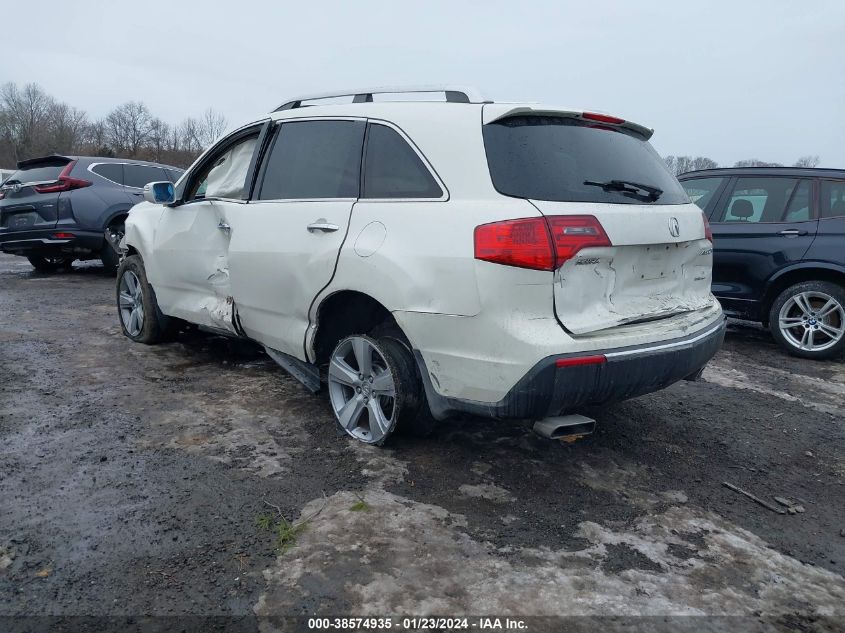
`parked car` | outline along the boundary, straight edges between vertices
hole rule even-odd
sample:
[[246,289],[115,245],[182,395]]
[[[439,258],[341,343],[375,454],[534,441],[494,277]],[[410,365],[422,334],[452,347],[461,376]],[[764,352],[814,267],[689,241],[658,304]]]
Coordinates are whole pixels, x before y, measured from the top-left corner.
[[823,359],[835,357],[845,349],[845,170],[757,167],[701,170],[682,174],[679,179],[693,201],[704,210],[713,227],[714,249],[713,291],[729,315],[760,322],[769,327],[776,341],[791,354],[807,358]]
[[148,182],[166,180],[175,182],[184,171],[174,167],[141,161],[108,158],[54,155],[19,162],[17,171],[7,178],[0,189],[0,251],[27,257],[37,271],[50,272],[77,259],[100,259],[107,268],[116,269],[119,259],[116,246],[123,234],[123,225],[130,208],[143,199],[143,186]]
[[486,101],[470,89],[445,88],[446,102],[373,101],[373,91],[360,91],[348,105],[320,105],[318,97],[301,97],[236,130],[207,151],[176,185],[152,182],[128,219],[116,294],[122,332],[135,342],[154,343],[163,340],[183,320],[213,331],[252,339],[315,392],[325,379],[332,408],[342,429],[357,440],[380,445],[398,424],[418,433],[431,429],[431,422],[462,411],[497,418],[543,419],[580,406],[631,398],[697,375],[718,349],[724,336],[724,316],[710,290],[712,249],[706,221],[648,142],[652,130],[613,116],[563,108]]

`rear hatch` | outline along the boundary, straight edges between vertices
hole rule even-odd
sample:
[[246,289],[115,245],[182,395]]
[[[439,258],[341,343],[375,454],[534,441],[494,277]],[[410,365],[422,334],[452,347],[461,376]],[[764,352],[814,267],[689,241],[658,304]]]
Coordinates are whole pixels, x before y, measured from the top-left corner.
[[68,184],[61,180],[64,172],[74,161],[70,158],[59,156],[50,156],[44,158],[34,159],[18,163],[18,170],[11,175],[0,188],[0,232],[5,233],[54,228],[57,222],[58,202],[61,192],[68,189]]
[[575,336],[627,324],[664,318],[713,305],[710,290],[713,245],[706,237],[705,221],[700,209],[690,202],[687,195],[648,142],[652,131],[608,115],[553,110],[521,108],[503,112],[489,111],[485,105],[484,141],[493,184],[500,193],[530,200],[545,217],[556,252],[553,277],[555,312],[560,323]]

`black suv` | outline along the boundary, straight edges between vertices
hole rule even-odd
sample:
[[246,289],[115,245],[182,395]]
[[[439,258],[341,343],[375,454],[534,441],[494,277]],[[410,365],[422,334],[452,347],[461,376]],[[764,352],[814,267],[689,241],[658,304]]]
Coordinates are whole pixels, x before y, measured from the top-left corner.
[[714,238],[713,292],[721,302],[726,313],[739,318],[758,321],[769,327],[777,341],[793,355],[817,359],[834,357],[845,349],[845,170],[759,167],[703,170],[685,173],[678,177],[690,197],[709,216]]
[[115,270],[119,259],[116,246],[123,234],[123,224],[130,208],[143,199],[143,186],[149,182],[167,180],[175,182],[183,172],[178,168],[135,160],[55,155],[19,162],[17,170],[0,185],[0,251],[26,257],[39,272],[50,272],[77,259],[101,258],[105,267]]

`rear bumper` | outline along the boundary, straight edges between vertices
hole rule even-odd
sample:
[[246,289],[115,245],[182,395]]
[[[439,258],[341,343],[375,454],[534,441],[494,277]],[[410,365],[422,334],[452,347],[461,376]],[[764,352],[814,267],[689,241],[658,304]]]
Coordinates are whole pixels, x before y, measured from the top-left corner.
[[[19,255],[37,255],[52,256],[65,255],[69,256],[76,255],[81,256],[99,252],[103,247],[105,241],[102,233],[88,230],[80,230],[63,226],[59,229],[54,228],[26,231],[0,232],[0,251],[7,253]],[[74,238],[55,238],[58,231],[74,234]]]
[[588,356],[604,355],[606,363],[558,367],[558,361],[584,356],[584,353],[556,355],[544,358],[528,371],[500,401],[493,403],[480,402],[442,396],[436,392],[421,354],[415,350],[430,408],[435,418],[441,419],[456,413],[464,413],[500,419],[539,419],[581,406],[596,405],[623,400],[660,390],[680,380],[697,374],[717,352],[722,344],[725,332],[725,317],[720,317],[716,322],[684,337],[660,342],[623,348],[591,351]]

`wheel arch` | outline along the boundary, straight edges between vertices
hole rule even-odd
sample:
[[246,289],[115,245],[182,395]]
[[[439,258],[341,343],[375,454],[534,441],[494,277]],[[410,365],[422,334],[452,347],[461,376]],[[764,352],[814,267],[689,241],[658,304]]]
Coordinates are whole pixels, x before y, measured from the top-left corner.
[[771,307],[778,295],[784,290],[793,284],[809,281],[827,281],[845,287],[845,267],[827,262],[804,262],[799,265],[784,269],[775,274],[768,282],[763,300],[761,313],[764,324],[768,324]]
[[342,338],[354,333],[367,333],[377,326],[388,323],[399,328],[392,314],[382,302],[363,292],[349,289],[335,291],[321,299],[315,313],[313,335],[305,341],[306,357],[311,358],[318,365],[326,362],[334,347]]

